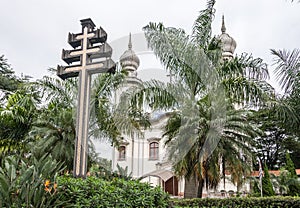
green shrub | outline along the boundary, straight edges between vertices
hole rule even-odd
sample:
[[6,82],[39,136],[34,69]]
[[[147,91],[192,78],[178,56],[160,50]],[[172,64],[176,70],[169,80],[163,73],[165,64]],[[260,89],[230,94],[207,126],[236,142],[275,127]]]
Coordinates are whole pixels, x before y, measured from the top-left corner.
[[33,207],[37,208],[42,207],[52,207],[53,205],[62,206],[64,202],[59,201],[59,194],[56,193],[56,185],[57,187],[56,178],[57,174],[63,170],[61,163],[58,163],[50,157],[44,156],[38,159],[32,156],[28,158],[22,158],[19,156],[9,156],[4,158],[2,166],[0,168],[0,207],[17,207],[15,208],[24,207]]
[[296,208],[300,207],[300,198],[298,197],[265,197],[261,198],[257,197],[245,197],[241,198],[225,198],[221,199],[217,198],[207,198],[199,199],[201,198],[193,199],[173,199],[171,202],[172,206],[177,208],[182,207],[202,207],[229,208],[233,208],[231,207],[238,208],[278,208],[276,207],[285,208]]
[[294,181],[291,180],[288,186],[288,195],[291,196],[300,196],[300,182],[296,179],[292,180]]
[[168,207],[169,203],[169,196],[159,187],[151,188],[149,184],[143,183],[137,181],[131,180],[127,180],[116,178],[110,181],[107,181],[100,178],[94,177],[87,177],[86,179],[74,178],[65,176],[58,178],[58,191],[63,195],[61,199],[67,201],[71,207],[106,207],[104,208],[111,207]]
[[275,196],[275,192],[273,188],[273,186],[271,182],[270,176],[267,165],[265,163],[264,168],[264,175],[262,179],[262,186],[263,196]]
[[65,176],[57,176],[63,169],[62,164],[58,163],[49,156],[44,156],[38,159],[33,156],[27,158],[23,158],[16,156],[11,156],[3,159],[3,163],[0,167],[0,207],[6,208],[33,207],[37,208],[48,207],[101,207],[168,207],[169,202],[169,198],[168,194],[162,191],[159,187],[153,188],[148,184],[132,180],[126,180],[110,176],[109,180],[102,179],[97,177],[89,177],[86,179],[78,179]]

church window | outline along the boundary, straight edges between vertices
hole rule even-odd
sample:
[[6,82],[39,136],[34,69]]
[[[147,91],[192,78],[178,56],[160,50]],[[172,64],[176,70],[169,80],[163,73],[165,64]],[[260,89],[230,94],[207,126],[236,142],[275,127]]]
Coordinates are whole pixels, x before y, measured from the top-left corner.
[[126,158],[126,147],[124,146],[120,146],[118,150],[119,150],[119,156],[118,160],[125,160]]
[[152,160],[156,160],[158,159],[159,151],[159,143],[157,142],[151,142],[149,145],[149,159]]

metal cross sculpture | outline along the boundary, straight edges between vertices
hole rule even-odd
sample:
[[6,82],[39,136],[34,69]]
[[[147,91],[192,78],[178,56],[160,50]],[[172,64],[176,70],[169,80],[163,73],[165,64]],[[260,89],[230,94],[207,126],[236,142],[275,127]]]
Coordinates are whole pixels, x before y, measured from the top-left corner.
[[82,32],[77,34],[69,33],[68,38],[68,42],[73,48],[73,50],[62,50],[62,58],[69,66],[58,66],[57,74],[60,78],[65,79],[79,75],[79,88],[77,110],[76,133],[75,155],[74,160],[74,168],[73,173],[74,177],[80,177],[85,178],[87,170],[88,137],[89,117],[89,108],[91,81],[91,75],[95,73],[115,73],[115,63],[111,60],[112,49],[106,42],[107,38],[107,34],[101,27],[98,29],[94,29],[95,25],[92,20],[89,18],[81,20]]

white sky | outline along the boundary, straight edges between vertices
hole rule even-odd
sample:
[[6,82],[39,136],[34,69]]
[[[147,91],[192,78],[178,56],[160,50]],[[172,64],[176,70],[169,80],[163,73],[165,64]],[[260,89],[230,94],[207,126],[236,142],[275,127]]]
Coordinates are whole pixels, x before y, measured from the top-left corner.
[[[133,34],[133,49],[140,55],[141,63],[140,70],[153,71],[152,68],[161,68],[149,53],[142,53],[146,46],[141,46],[143,41],[138,40],[142,35],[142,27],[151,22],[163,22],[166,26],[179,27],[190,33],[193,23],[197,16],[199,11],[205,8],[206,0],[191,0],[187,1],[177,0],[168,1],[158,0],[145,1],[137,0],[111,0],[107,1],[89,0],[1,0],[0,25],[1,29],[0,36],[0,55],[3,53],[18,74],[23,73],[38,79],[47,74],[47,68],[54,67],[58,64],[64,64],[61,60],[61,49],[71,49],[67,42],[67,36],[69,32],[74,33],[80,32],[81,28],[79,20],[90,17],[98,27],[102,26],[108,34],[108,42],[113,46],[115,62],[125,49],[126,51],[129,31]],[[221,17],[224,13],[227,31],[237,42],[236,53],[246,52],[262,58],[268,63],[271,69],[272,59],[269,48],[279,49],[284,48],[288,49],[299,48],[300,30],[300,3],[283,0],[217,0],[216,7],[216,16],[213,25],[214,35],[220,35]]]

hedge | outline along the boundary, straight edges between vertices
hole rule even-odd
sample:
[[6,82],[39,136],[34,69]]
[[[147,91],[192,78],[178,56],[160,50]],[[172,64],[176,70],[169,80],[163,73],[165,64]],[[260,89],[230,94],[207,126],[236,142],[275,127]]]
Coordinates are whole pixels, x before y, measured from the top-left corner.
[[61,201],[65,201],[71,207],[78,207],[76,208],[85,207],[95,207],[99,208],[103,207],[107,208],[112,207],[169,207],[169,195],[163,191],[158,187],[153,188],[148,184],[133,180],[127,180],[116,178],[110,181],[107,181],[100,178],[94,177],[88,177],[85,179],[78,179],[71,177],[67,177],[66,176],[58,178],[58,188],[59,196]]
[[223,208],[233,208],[231,207],[238,208],[300,208],[300,197],[262,197],[264,198],[256,197],[244,197],[242,198],[205,198],[199,199],[201,198],[193,199],[172,199],[171,203],[173,208],[186,207],[201,207],[206,208],[204,207]]

